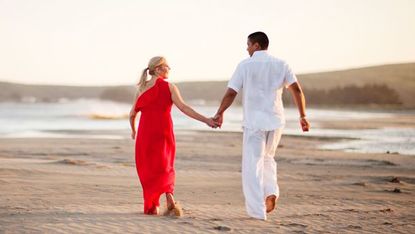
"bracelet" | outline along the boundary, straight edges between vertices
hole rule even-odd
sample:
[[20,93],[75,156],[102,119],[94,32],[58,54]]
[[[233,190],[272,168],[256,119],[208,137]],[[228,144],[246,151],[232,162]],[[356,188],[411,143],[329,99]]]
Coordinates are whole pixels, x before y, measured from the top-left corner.
[[306,119],[306,116],[303,116],[299,118],[301,120]]

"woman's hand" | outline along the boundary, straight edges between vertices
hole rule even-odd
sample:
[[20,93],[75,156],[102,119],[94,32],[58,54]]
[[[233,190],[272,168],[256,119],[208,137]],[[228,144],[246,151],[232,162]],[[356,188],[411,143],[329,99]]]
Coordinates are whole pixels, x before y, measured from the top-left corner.
[[134,141],[136,136],[136,132],[134,129],[131,133],[131,137]]

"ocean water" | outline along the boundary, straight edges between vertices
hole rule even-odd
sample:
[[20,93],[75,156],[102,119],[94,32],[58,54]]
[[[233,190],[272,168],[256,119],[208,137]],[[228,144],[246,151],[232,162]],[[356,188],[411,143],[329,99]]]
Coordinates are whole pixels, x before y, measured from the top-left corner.
[[[129,128],[128,115],[131,105],[92,99],[80,99],[73,101],[62,100],[58,103],[0,103],[0,137],[5,138],[40,137],[79,138],[106,138],[111,139],[130,138],[129,134],[120,135],[120,132],[127,132]],[[314,128],[308,133],[303,133],[299,127],[297,110],[292,108],[286,108],[285,112],[287,123],[283,134],[324,137],[349,138],[349,140],[344,140],[320,146],[322,148],[332,150],[342,150],[354,152],[396,153],[410,155],[415,155],[415,128],[394,128],[347,130],[342,130]],[[224,123],[221,130],[211,129],[204,124],[191,119],[180,112],[177,108],[173,108],[172,113],[175,130],[182,130],[238,131],[242,131],[241,125],[242,119],[242,107],[232,107],[226,111]],[[311,122],[322,120],[343,120],[394,117],[392,113],[371,112],[336,110],[308,109],[307,113]],[[191,105],[194,109],[208,116],[212,116],[218,107]]]

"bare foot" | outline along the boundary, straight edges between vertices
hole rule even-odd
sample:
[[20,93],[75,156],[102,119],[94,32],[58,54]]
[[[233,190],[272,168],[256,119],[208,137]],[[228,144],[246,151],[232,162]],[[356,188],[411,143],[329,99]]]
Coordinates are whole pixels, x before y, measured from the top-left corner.
[[160,212],[159,207],[153,207],[149,212],[148,214],[151,215],[159,215]]
[[275,209],[276,203],[277,198],[276,195],[271,195],[266,198],[266,212],[269,213],[273,211]]
[[175,202],[177,203],[175,203],[173,208],[169,208],[165,211],[163,215],[165,216],[178,217],[184,216],[183,215],[183,211],[179,203]]
[[170,209],[174,208],[175,204],[175,200],[174,199],[173,194],[170,193],[166,193],[166,196],[167,208]]
[[164,213],[165,216],[173,216],[178,217],[183,216],[183,212],[181,207],[178,203],[174,201],[174,198],[172,194],[170,193],[166,193],[167,209]]

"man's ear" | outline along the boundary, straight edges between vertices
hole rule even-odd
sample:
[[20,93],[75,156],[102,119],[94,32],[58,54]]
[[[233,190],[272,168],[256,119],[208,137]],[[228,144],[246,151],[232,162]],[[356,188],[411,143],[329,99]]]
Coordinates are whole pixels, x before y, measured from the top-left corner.
[[262,49],[258,42],[254,42],[256,43],[254,45],[257,50],[261,50]]

